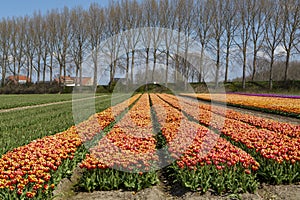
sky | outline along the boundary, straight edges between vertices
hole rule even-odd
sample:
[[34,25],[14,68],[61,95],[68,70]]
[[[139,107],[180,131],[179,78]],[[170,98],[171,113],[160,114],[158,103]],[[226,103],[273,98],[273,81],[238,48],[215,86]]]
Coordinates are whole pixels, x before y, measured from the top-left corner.
[[81,6],[85,9],[87,9],[91,3],[96,2],[101,6],[105,7],[109,4],[110,0],[0,0],[0,18],[15,17],[23,16],[27,15],[31,16],[36,11],[41,11],[42,14],[46,14],[48,10],[55,9],[61,9],[65,6],[70,7],[68,8],[73,8],[77,6]]

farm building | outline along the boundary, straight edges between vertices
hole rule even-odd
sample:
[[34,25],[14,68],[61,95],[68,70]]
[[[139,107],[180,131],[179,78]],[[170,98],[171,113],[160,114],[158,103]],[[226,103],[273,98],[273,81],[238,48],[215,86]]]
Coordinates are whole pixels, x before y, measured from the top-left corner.
[[[82,77],[80,82],[80,78],[78,77],[64,76],[66,77],[62,76],[60,78],[60,83],[65,86],[69,87],[76,86],[76,85],[78,86],[82,85],[80,86],[92,86],[93,84],[93,79],[90,77]],[[59,78],[56,78],[55,81],[58,82],[59,82]],[[81,85],[80,83],[81,81]]]
[[21,84],[30,83],[31,81],[32,80],[28,77],[24,75],[18,75],[20,76],[14,75],[16,76],[12,75],[10,77],[9,75],[6,79],[6,84]]

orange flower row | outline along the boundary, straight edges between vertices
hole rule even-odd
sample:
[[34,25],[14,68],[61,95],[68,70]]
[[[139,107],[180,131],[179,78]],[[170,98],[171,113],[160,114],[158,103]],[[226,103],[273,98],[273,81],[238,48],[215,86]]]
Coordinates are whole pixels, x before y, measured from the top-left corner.
[[[201,99],[226,102],[232,104],[245,106],[250,107],[254,107],[276,111],[289,113],[293,113],[300,114],[300,99],[273,97],[252,96],[235,94],[185,94],[183,95],[195,97]],[[226,98],[223,97],[226,96]]]
[[[14,150],[3,155],[0,160],[0,189],[7,188],[13,191],[17,190],[18,195],[22,195],[23,191],[28,187],[32,189],[32,191],[27,191],[26,196],[29,197],[33,197],[39,189],[47,190],[49,187],[49,182],[51,178],[51,173],[57,170],[62,163],[62,161],[68,158],[73,159],[74,154],[79,146],[82,144],[80,137],[76,134],[74,126],[68,130],[52,136],[47,136],[41,139],[38,139],[25,146],[15,148]],[[51,185],[52,189],[55,185]]]
[[[217,169],[223,169],[226,165],[230,167],[239,163],[249,172],[249,169],[256,170],[258,169],[259,165],[249,154],[239,148],[234,146],[230,143],[205,127],[189,120],[178,110],[172,107],[155,95],[151,95],[151,99],[154,105],[155,110],[162,127],[162,133],[167,138],[169,151],[174,159],[181,158],[176,162],[180,168],[188,167],[191,169],[195,169],[197,165],[203,166],[204,165],[215,165]],[[171,128],[176,126],[176,129]]]
[[136,95],[121,103],[107,109],[99,113],[97,113],[93,115],[87,120],[77,125],[76,126],[76,130],[84,142],[89,141],[93,139],[95,135],[99,134],[102,130],[115,120],[115,117],[119,115],[121,113],[140,97],[140,95]]
[[[215,113],[224,117],[244,122],[254,126],[263,128],[272,131],[286,135],[290,137],[295,137],[300,138],[300,125],[295,125],[293,124],[280,122],[251,115],[237,112],[233,110],[220,106],[214,105],[212,110],[211,105],[202,104],[198,104],[194,101],[184,98],[180,98],[180,101],[193,106],[198,105],[199,107],[199,111],[204,110]],[[168,97],[175,99],[176,99],[176,97],[172,95],[168,95]]]
[[46,192],[49,188],[53,189],[55,186],[52,180],[52,175],[62,164],[64,160],[68,159],[72,160],[77,149],[82,145],[82,141],[86,141],[110,124],[114,119],[115,116],[124,110],[140,96],[136,95],[128,100],[93,116],[87,120],[81,123],[76,127],[74,126],[63,132],[51,136],[47,136],[33,141],[27,145],[16,148],[12,151],[8,152],[1,157],[0,162],[0,189],[10,188],[9,189],[15,192],[20,196],[24,195],[29,198],[35,197],[39,191]]
[[158,157],[155,153],[156,141],[152,132],[152,127],[149,97],[145,93],[132,108],[111,130],[108,134],[99,141],[98,145],[90,149],[90,155],[87,155],[86,159],[81,163],[80,167],[90,169],[100,169],[113,168],[128,171],[148,171],[153,163],[158,162]]
[[210,115],[210,111],[204,110],[202,109],[199,113],[196,108],[200,105],[196,102],[189,101],[189,105],[183,98],[179,98],[177,102],[174,98],[167,95],[161,95],[162,99],[163,98],[177,108],[180,108],[179,100],[184,106],[185,112],[191,116],[196,119],[201,123],[219,130],[223,134],[230,137],[232,139],[237,142],[241,142],[249,148],[254,149],[258,152],[264,157],[268,159],[273,159],[280,163],[284,161],[291,161],[292,163],[300,161],[300,138],[292,138],[285,135],[281,134],[265,129],[259,129],[254,126],[248,124],[240,121],[226,118],[220,115]]

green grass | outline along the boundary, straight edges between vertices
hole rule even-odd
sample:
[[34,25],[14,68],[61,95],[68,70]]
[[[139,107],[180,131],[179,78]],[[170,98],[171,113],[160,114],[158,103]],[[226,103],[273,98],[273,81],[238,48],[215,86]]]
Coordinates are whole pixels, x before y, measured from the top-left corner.
[[[16,111],[13,111],[5,113],[0,113],[0,155],[1,155],[14,148],[27,144],[33,140],[49,135],[51,135],[65,130],[74,125],[72,102],[69,102],[61,104]],[[95,111],[99,112],[111,106],[111,95],[104,95],[92,100],[82,101],[77,105],[81,105],[77,109],[83,111],[81,112],[89,111],[88,107],[95,105]],[[119,103],[125,99],[120,96],[116,97],[114,103]],[[81,121],[86,119],[93,113],[89,113],[80,118]]]
[[[50,103],[65,101],[71,101],[73,96],[71,95],[73,94],[20,94],[18,95],[0,95],[0,110],[3,109],[7,109],[19,107],[36,105]],[[103,94],[96,94],[96,96],[100,96],[105,95]],[[110,94],[105,94],[107,95],[109,95]]]
[[35,105],[48,103],[55,102],[72,100],[72,94],[29,94],[25,95],[0,95],[0,109],[6,109],[18,107]]

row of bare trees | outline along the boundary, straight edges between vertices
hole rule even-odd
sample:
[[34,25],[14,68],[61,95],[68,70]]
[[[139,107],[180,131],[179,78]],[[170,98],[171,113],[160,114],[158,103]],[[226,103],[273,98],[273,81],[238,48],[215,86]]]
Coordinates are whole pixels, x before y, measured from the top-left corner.
[[[52,81],[55,75],[61,77],[72,73],[81,80],[83,73],[82,65],[88,55],[92,57],[94,85],[97,85],[98,75],[101,70],[99,66],[100,61],[98,56],[101,51],[106,52],[109,57],[108,66],[110,81],[111,83],[119,68],[124,72],[127,80],[133,82],[139,65],[145,67],[145,82],[155,81],[155,72],[160,63],[164,63],[164,80],[166,84],[171,81],[178,81],[180,73],[189,81],[207,81],[209,74],[213,76],[213,80],[217,86],[220,81],[228,81],[229,77],[242,76],[243,88],[248,76],[252,81],[256,80],[258,64],[265,63],[264,69],[269,71],[267,79],[272,87],[274,63],[280,59],[284,59],[285,63],[280,73],[284,74],[284,80],[289,80],[289,65],[300,53],[300,0],[148,0],[141,1],[133,0],[122,0],[120,1],[113,1],[106,7],[101,7],[98,3],[92,3],[87,11],[80,7],[71,9],[51,10],[44,14],[37,12],[32,16],[4,18],[0,21],[0,61],[1,85],[5,85],[5,78],[9,75],[18,76],[25,73],[27,77],[34,79],[38,82]],[[198,49],[195,55],[197,62],[191,63],[191,49]],[[175,30],[175,33],[165,31],[165,29]],[[140,29],[140,27],[150,27],[147,29]],[[258,62],[263,59],[267,62]]]

